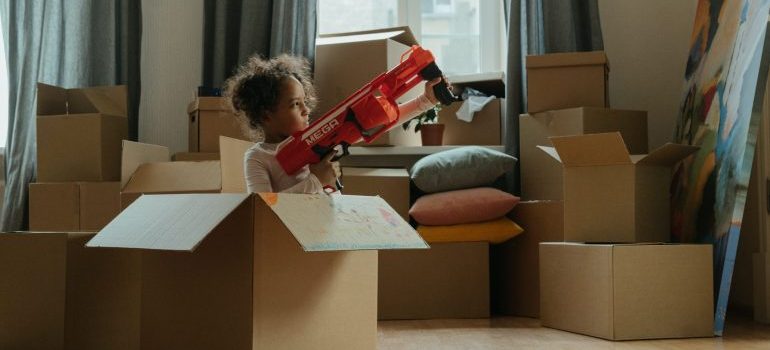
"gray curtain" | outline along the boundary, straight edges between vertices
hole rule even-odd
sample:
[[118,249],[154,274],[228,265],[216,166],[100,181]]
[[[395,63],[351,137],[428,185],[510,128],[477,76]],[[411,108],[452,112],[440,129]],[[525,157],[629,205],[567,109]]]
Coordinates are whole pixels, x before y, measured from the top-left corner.
[[266,57],[272,57],[282,53],[288,53],[306,57],[312,62],[314,57],[317,28],[317,0],[302,1],[298,0],[206,0],[204,4],[204,50],[203,85],[210,87],[218,87],[233,73],[234,69],[248,57],[256,53]]
[[[508,48],[506,71],[506,114],[504,119],[505,141],[506,152],[519,158],[519,127],[518,116],[526,110],[526,79],[525,60],[526,56],[560,52],[603,50],[603,46],[597,0],[504,0]],[[519,171],[518,167],[508,178],[509,190],[513,193],[520,193]]]
[[27,220],[27,186],[35,177],[36,141],[36,83],[41,82],[66,87],[127,84],[129,89],[129,131],[132,138],[136,140],[138,104],[140,92],[139,71],[141,28],[141,0],[66,0],[32,1],[0,0],[0,13],[6,45],[9,87],[9,124],[6,151],[6,180],[5,205],[2,211],[2,231],[24,230]]

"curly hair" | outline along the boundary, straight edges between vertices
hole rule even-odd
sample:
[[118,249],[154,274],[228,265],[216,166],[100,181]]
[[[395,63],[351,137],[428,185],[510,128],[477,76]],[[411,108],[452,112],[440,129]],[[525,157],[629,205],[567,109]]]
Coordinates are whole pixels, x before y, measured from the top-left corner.
[[305,58],[284,54],[271,59],[264,59],[258,55],[250,56],[245,63],[238,67],[234,75],[229,78],[224,84],[224,92],[234,112],[245,128],[250,130],[253,135],[261,130],[262,122],[269,111],[273,111],[279,102],[282,85],[285,79],[293,77],[299,81],[304,91],[306,99],[305,103],[308,109],[312,110],[317,100],[316,93],[311,80],[311,72],[309,63]]

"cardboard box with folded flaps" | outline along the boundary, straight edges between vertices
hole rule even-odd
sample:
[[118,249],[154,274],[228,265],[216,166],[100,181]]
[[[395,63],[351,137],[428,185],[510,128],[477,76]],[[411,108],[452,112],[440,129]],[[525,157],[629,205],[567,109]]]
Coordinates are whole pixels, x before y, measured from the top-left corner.
[[674,165],[697,151],[698,147],[674,144],[667,144],[646,155],[630,155],[620,133],[612,133],[557,137],[550,138],[554,147],[537,146],[564,166],[564,230],[565,241],[580,242],[611,242],[624,243],[647,242],[670,242],[669,186]]
[[68,89],[40,83],[37,86],[37,169],[37,182],[100,181],[118,181],[120,174],[120,142],[127,137],[127,90],[125,86],[111,86]]
[[457,102],[447,106],[442,106],[439,115],[439,122],[445,125],[443,144],[447,145],[502,145],[502,139],[502,119],[501,108],[502,102],[505,97],[505,86],[502,73],[487,73],[448,77],[454,89],[459,94],[465,87],[472,88],[481,92],[488,96],[495,96],[496,98],[487,103],[482,109],[474,114],[472,122],[468,122],[458,119],[456,114],[464,102]]

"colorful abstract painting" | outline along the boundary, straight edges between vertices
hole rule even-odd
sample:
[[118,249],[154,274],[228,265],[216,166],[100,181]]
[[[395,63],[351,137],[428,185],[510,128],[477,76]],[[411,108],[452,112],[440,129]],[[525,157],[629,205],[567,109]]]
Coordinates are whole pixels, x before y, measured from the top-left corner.
[[701,146],[700,151],[677,167],[672,185],[672,233],[674,242],[714,243],[715,321],[715,335],[722,335],[730,285],[754,154],[759,119],[753,111],[758,87],[763,94],[767,73],[763,52],[770,0],[699,0],[686,70],[684,91],[674,138],[678,143]]

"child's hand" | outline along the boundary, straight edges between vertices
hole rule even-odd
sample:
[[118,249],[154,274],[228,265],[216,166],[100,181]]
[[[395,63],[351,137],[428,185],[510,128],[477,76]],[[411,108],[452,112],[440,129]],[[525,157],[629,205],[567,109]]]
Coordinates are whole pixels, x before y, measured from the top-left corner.
[[313,164],[309,165],[310,172],[317,177],[322,184],[326,186],[335,186],[337,178],[340,176],[340,167],[338,162],[332,162],[332,158],[335,156],[336,152],[329,152],[320,162]]
[[442,76],[442,78],[436,78],[430,81],[425,84],[425,89],[424,94],[427,99],[433,104],[435,105],[439,104],[439,100],[437,99],[433,90],[433,87],[439,83],[443,80],[447,81],[448,88],[451,89],[451,86],[446,78]]

